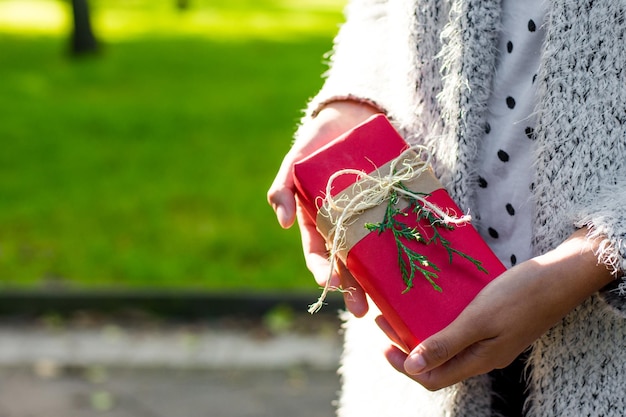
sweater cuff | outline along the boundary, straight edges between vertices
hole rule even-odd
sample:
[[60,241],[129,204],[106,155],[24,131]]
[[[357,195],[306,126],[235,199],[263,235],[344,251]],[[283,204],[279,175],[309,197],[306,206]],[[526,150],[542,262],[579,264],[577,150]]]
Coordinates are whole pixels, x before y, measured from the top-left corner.
[[615,280],[600,290],[599,294],[602,300],[613,310],[620,315],[626,318],[626,276],[623,271],[626,271],[626,246],[621,239],[615,238],[609,234],[607,228],[597,225],[587,219],[582,221],[575,226],[582,227],[586,227],[589,231],[587,235],[587,239],[601,239],[599,247],[595,254],[596,254],[599,264],[605,265],[611,272],[615,278]]
[[375,101],[367,98],[365,98],[350,94],[342,95],[333,96],[317,102],[313,102],[309,110],[310,116],[311,118],[315,118],[323,108],[330,104],[337,102],[346,101],[350,101],[363,104],[366,104],[376,109],[380,112],[384,114],[388,114],[388,111],[382,106]]

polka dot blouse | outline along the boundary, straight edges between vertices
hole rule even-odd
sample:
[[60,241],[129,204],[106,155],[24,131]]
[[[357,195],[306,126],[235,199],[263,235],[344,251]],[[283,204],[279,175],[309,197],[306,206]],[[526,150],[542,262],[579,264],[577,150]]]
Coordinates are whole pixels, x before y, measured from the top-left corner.
[[488,119],[480,152],[480,163],[478,173],[478,212],[480,216],[478,230],[503,263],[509,268],[532,257],[531,242],[532,207],[529,203],[532,184],[531,165],[531,155],[533,150],[535,118],[533,112],[536,101],[535,80],[539,65],[540,51],[544,35],[542,27],[545,11],[543,0],[503,0],[502,25],[499,44],[499,53],[491,98],[488,104]]

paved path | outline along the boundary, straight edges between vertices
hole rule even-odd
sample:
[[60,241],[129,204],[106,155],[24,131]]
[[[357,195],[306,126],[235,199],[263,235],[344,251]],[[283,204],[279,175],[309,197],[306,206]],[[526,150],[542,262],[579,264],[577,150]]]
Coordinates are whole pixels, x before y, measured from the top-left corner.
[[336,373],[340,344],[336,323],[327,323],[318,328],[301,330],[293,323],[276,333],[262,326],[219,324],[158,324],[123,325],[118,322],[74,323],[47,323],[43,324],[23,323],[0,323],[0,417],[201,417],[331,417],[339,383]]
[[0,369],[0,416],[5,417],[249,417],[331,417],[338,384],[335,372],[302,369],[254,371],[150,369],[129,369],[89,368],[71,369],[52,376],[39,375],[31,369]]

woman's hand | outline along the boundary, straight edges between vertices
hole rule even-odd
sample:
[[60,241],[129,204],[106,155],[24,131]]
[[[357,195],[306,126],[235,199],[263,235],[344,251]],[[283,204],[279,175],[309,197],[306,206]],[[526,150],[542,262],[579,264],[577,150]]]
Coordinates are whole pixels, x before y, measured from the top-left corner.
[[[328,103],[316,116],[300,129],[298,137],[292,147],[283,160],[279,170],[267,194],[268,201],[275,211],[279,224],[284,228],[290,228],[297,218],[300,229],[304,254],[307,267],[313,274],[318,284],[324,286],[329,276],[329,269],[328,256],[325,241],[317,231],[313,222],[297,202],[292,175],[294,163],[304,158],[342,134],[379,112],[376,108],[364,103],[348,100]],[[331,285],[354,289],[349,292],[345,292],[344,296],[347,308],[357,316],[362,316],[366,313],[368,308],[364,293],[349,272],[340,264],[337,271],[333,271],[331,278]]]
[[[454,384],[472,376],[486,373],[494,369],[505,367],[545,332],[589,296],[609,283],[614,278],[606,266],[598,264],[594,253],[598,242],[586,240],[586,230],[579,230],[555,250],[514,267],[500,276],[483,289],[454,322],[441,331],[425,340],[408,355],[397,347],[390,347],[386,353],[388,361],[400,371],[432,391]],[[381,316],[377,322],[391,339],[397,341],[397,336]]]

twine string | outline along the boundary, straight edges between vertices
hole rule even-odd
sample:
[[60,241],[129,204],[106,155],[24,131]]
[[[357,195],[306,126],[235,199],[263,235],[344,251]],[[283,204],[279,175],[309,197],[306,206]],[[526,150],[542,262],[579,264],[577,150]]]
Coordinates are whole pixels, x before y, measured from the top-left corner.
[[[412,192],[401,186],[401,183],[407,182],[418,177],[430,168],[431,155],[425,146],[417,145],[409,148],[391,162],[389,166],[389,171],[386,175],[380,172],[369,174],[361,170],[351,169],[346,169],[335,172],[328,180],[322,207],[322,212],[333,226],[328,234],[332,237],[332,242],[329,246],[329,273],[321,294],[317,301],[309,306],[308,312],[312,314],[320,310],[329,291],[334,290],[347,291],[331,285],[331,278],[337,265],[338,253],[345,248],[347,228],[365,211],[380,205],[390,198],[394,193],[406,196],[419,202],[425,210],[429,211],[442,223],[448,225],[458,225],[468,222],[472,219],[468,214],[459,216],[450,213],[430,202],[422,195]],[[356,175],[357,179],[353,187],[354,194],[350,197],[346,195],[333,197],[331,193],[334,181],[342,175]]]

